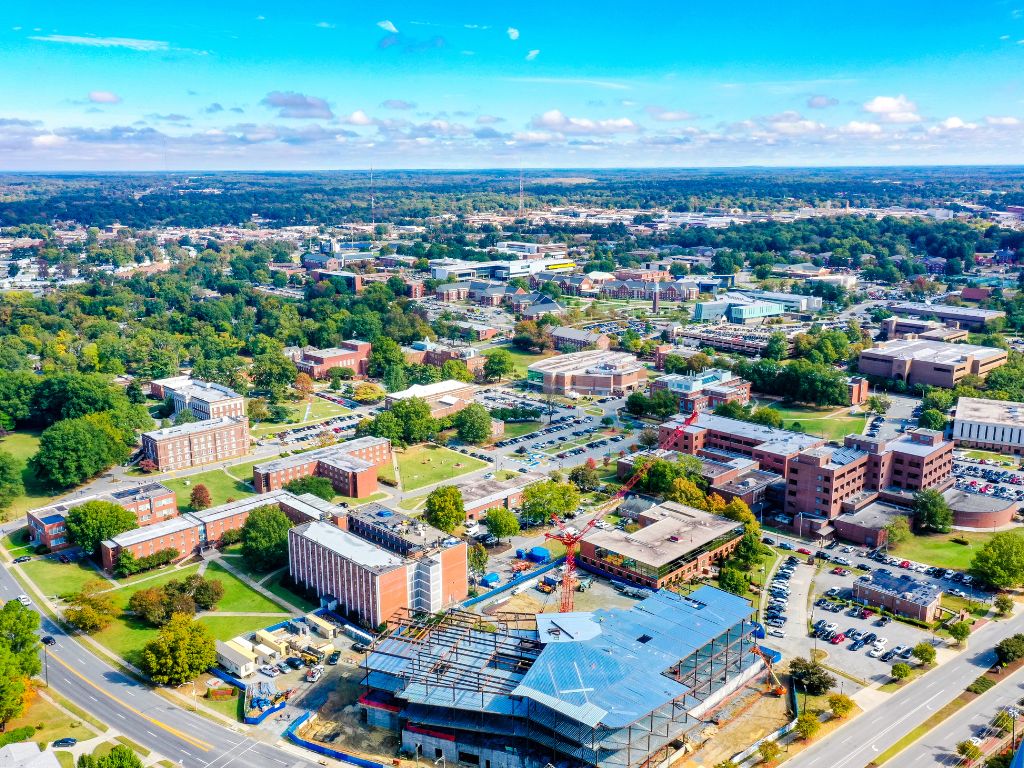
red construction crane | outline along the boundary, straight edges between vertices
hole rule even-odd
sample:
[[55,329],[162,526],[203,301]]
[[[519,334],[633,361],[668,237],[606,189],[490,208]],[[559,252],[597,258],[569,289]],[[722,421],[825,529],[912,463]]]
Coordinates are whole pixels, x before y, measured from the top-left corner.
[[[647,473],[649,464],[635,471],[608,503],[599,508],[590,521],[583,529],[574,533],[569,532],[564,522],[556,516],[552,516],[552,521],[559,528],[559,532],[547,532],[544,537],[559,541],[566,547],[566,556],[562,581],[562,592],[559,612],[572,612],[574,600],[575,561],[576,546],[608,509],[617,504]],[[675,438],[696,421],[699,413],[695,411],[663,441],[659,444],[659,448],[668,450],[672,448],[675,442]]]

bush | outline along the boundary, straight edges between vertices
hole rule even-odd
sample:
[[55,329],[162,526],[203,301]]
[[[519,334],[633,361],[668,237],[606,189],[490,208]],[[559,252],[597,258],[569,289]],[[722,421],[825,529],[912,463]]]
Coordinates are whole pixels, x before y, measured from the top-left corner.
[[966,690],[971,693],[977,694],[981,694],[995,686],[995,682],[984,676],[981,676],[967,686]]
[[969,540],[963,537],[955,536],[950,539],[952,543],[954,543],[966,546],[970,544]]
[[35,733],[37,729],[33,726],[23,726],[0,734],[0,747],[19,742],[28,741]]

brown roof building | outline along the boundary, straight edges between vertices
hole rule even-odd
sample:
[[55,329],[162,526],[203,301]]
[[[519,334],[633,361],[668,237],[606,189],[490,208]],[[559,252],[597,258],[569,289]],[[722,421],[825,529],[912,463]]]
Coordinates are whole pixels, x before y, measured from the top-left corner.
[[858,367],[861,374],[903,381],[911,385],[918,384],[951,388],[968,374],[983,377],[1007,362],[1008,356],[1006,350],[967,344],[954,344],[918,339],[884,342],[873,348],[863,350],[860,355]]
[[366,375],[369,355],[371,351],[371,343],[357,340],[345,340],[337,347],[322,350],[310,347],[304,348],[294,361],[298,370],[307,374],[315,379],[326,379],[331,368],[349,368],[358,378]]
[[143,455],[156,464],[158,469],[162,471],[192,467],[248,455],[250,442],[247,417],[219,416],[212,418],[168,427],[143,433],[141,437]]

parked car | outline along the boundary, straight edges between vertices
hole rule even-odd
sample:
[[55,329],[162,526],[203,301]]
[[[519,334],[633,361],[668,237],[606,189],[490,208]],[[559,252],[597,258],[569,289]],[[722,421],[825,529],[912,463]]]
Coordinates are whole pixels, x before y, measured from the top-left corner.
[[288,657],[285,661],[288,666],[295,670],[301,669],[305,665],[301,658],[295,657]]
[[263,674],[267,676],[272,678],[280,675],[281,671],[275,666],[268,665],[264,665],[259,667],[259,671]]
[[55,740],[51,745],[55,748],[65,748],[74,747],[77,743],[77,739],[72,737],[65,737],[60,739]]
[[13,563],[18,564],[30,561],[33,558],[29,555],[24,555],[18,557],[13,560]]
[[327,660],[327,665],[337,665],[339,662],[341,654],[340,651],[335,651],[331,653]]
[[22,594],[17,597],[17,599],[22,605],[27,607],[31,605],[31,600],[26,594]]

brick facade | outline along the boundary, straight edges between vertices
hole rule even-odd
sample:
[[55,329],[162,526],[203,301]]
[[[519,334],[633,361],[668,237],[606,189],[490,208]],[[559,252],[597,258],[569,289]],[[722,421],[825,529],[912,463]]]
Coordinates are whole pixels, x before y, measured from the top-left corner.
[[142,452],[145,457],[154,462],[161,471],[191,467],[248,455],[250,441],[247,418],[224,416],[165,428],[148,432],[142,434]]
[[276,459],[253,467],[253,486],[259,494],[282,488],[293,480],[313,475],[329,478],[339,494],[356,498],[364,498],[377,492],[377,468],[392,461],[391,442],[385,438],[365,437],[305,453]]

